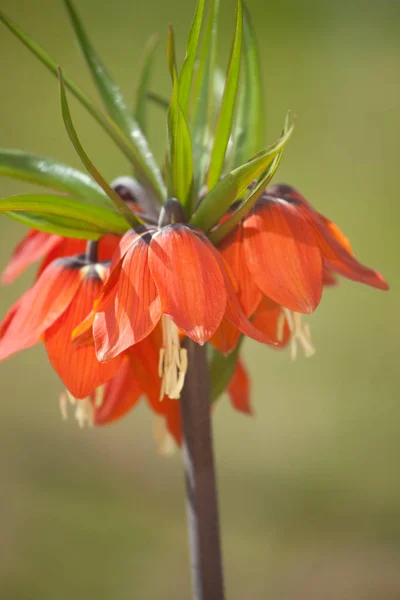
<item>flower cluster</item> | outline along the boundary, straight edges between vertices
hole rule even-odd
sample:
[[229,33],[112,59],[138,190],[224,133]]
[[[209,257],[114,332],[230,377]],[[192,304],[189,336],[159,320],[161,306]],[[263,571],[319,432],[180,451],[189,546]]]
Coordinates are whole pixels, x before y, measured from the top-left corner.
[[[153,412],[164,417],[168,432],[181,443],[179,400],[188,361],[181,341],[187,337],[201,344],[208,342],[225,355],[235,350],[243,334],[277,349],[292,343],[293,358],[299,343],[307,356],[314,352],[308,326],[302,324],[302,313],[312,313],[321,299],[323,286],[336,285],[335,273],[380,289],[389,288],[380,274],[364,266],[355,259],[348,240],[333,223],[315,211],[299,193],[287,185],[277,185],[266,190],[249,213],[216,248],[202,231],[176,221],[176,215],[183,217],[179,204],[174,200],[166,202],[161,221],[168,217],[175,222],[159,227],[149,225],[130,230],[122,237],[106,235],[97,243],[65,238],[32,230],[17,247],[1,279],[8,284],[35,260],[42,259],[36,282],[12,307],[0,326],[0,360],[43,340],[51,363],[68,390],[61,396],[64,415],[68,399],[75,405],[78,422],[100,425],[111,422],[125,415],[144,394]],[[240,360],[227,387],[233,406],[244,412],[250,412],[248,377]],[[118,188],[122,197],[128,198],[129,187]],[[160,436],[162,449],[168,448],[165,436]],[[157,436],[162,431],[158,421]]]
[[[300,346],[307,357],[314,353],[309,327],[301,315],[312,313],[319,305],[324,286],[336,286],[338,275],[385,291],[389,287],[380,274],[358,262],[347,239],[337,226],[315,210],[298,191],[287,185],[269,186],[293,130],[288,117],[278,142],[260,151],[263,114],[259,68],[252,27],[238,0],[234,41],[223,97],[215,96],[213,78],[207,75],[212,48],[207,46],[197,56],[205,3],[199,2],[188,42],[186,59],[179,75],[175,64],[173,32],[169,31],[168,56],[173,88],[167,116],[168,142],[164,168],[159,170],[144,136],[148,70],[140,81],[135,118],[130,115],[119,90],[106,71],[89,42],[70,0],[66,4],[82,50],[109,115],[103,115],[73,81],[65,79],[50,56],[0,12],[0,18],[51,71],[59,76],[62,113],[68,135],[91,177],[49,159],[16,151],[0,151],[0,174],[26,179],[57,190],[59,194],[25,195],[0,200],[0,210],[33,227],[15,250],[1,280],[10,284],[28,265],[41,260],[35,284],[14,304],[0,325],[0,361],[43,340],[50,361],[67,390],[61,394],[61,408],[65,417],[71,403],[80,424],[100,425],[120,419],[144,396],[156,417],[155,434],[163,452],[171,448],[171,438],[181,444],[180,400],[188,365],[186,340],[209,346],[209,371],[219,380],[212,401],[226,388],[234,408],[250,414],[249,380],[239,356],[240,342],[247,336],[276,350],[290,345],[293,359]],[[66,93],[67,86],[132,162],[137,178],[121,177],[108,185],[82,148],[71,119]],[[235,108],[242,49],[250,56],[241,84],[241,106]],[[212,9],[205,27],[211,32],[217,18]],[[220,366],[215,375],[215,360]]]

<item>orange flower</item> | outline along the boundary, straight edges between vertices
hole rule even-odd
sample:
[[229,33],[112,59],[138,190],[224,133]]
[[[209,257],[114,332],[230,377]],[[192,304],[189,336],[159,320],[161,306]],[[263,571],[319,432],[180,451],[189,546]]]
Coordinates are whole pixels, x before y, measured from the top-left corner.
[[36,282],[17,302],[10,310],[0,327],[0,360],[43,340],[51,363],[69,391],[75,398],[83,398],[90,394],[94,389],[109,379],[115,374],[119,361],[113,361],[106,364],[98,363],[93,347],[74,347],[72,341],[72,331],[89,313],[96,298],[100,294],[107,271],[102,263],[93,264],[83,255],[70,258],[61,258],[51,263],[40,276]]
[[141,233],[131,230],[125,234],[112,260],[110,274],[101,296],[96,304],[93,332],[98,359],[103,361],[111,359],[147,337],[161,320],[163,332],[163,347],[160,354],[160,369],[163,379],[163,390],[170,398],[178,398],[183,385],[186,368],[186,351],[180,348],[179,330],[197,343],[204,344],[213,336],[223,319],[230,323],[237,331],[264,343],[274,343],[268,335],[259,331],[247,320],[236,295],[231,279],[219,254],[202,232],[183,224],[175,224],[157,229],[147,229]]
[[[267,190],[246,217],[219,245],[219,251],[235,276],[239,285],[238,296],[247,317],[251,317],[255,327],[270,336],[277,348],[286,345],[291,337],[292,341],[292,356],[296,354],[296,342],[300,343],[307,355],[311,355],[314,350],[311,343],[308,326],[302,324],[300,313],[310,313],[316,308],[321,298],[323,286],[336,285],[335,273],[382,290],[387,290],[389,286],[379,273],[359,263],[355,258],[348,240],[336,225],[315,211],[307,201],[291,187],[286,185],[278,185]],[[230,352],[237,344],[240,335],[227,323],[222,323],[211,341],[222,352]]]

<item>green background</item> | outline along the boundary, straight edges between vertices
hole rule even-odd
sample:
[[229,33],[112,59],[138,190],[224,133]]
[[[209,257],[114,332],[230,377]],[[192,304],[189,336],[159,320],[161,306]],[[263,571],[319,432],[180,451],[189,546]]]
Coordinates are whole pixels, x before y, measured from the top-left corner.
[[[398,181],[400,82],[398,2],[289,0],[278,3],[248,0],[260,45],[267,101],[268,143],[278,136],[288,107],[297,115],[297,125],[276,180],[296,185],[318,210],[339,224],[349,237],[360,260],[382,271],[393,287],[387,294],[345,281],[336,289],[327,291],[315,315],[309,318],[317,355],[291,363],[288,352],[276,352],[249,342],[245,346],[245,358],[251,377],[255,418],[246,418],[232,410],[226,398],[222,398],[214,419],[227,591],[228,600],[260,599],[299,600],[397,600],[400,596],[400,520],[399,293]],[[0,597],[5,600],[30,600],[190,598],[190,583],[180,454],[168,459],[157,456],[152,440],[150,411],[143,404],[122,422],[104,429],[79,431],[74,422],[63,423],[58,410],[59,383],[40,346],[13,358],[0,367]],[[62,124],[56,81],[4,28],[0,30],[0,145],[44,153],[79,167]],[[162,35],[152,85],[157,92],[170,93],[164,49],[168,22],[175,24],[178,54],[182,54],[194,3],[181,0],[115,0],[111,3],[81,0],[77,4],[98,49],[127,94],[133,96],[140,56],[148,36],[155,31]],[[2,8],[55,56],[63,68],[94,94],[60,0],[2,0]],[[76,126],[92,159],[108,179],[129,172],[128,165],[75,101],[71,100]],[[4,217],[0,221],[0,254],[2,267],[25,229]],[[222,0],[220,64],[225,67],[231,42],[234,0]],[[151,109],[151,143],[161,159],[166,129],[161,110]],[[33,269],[12,286],[1,288],[0,305],[2,314],[33,279]],[[27,185],[1,180],[1,196],[30,189]]]

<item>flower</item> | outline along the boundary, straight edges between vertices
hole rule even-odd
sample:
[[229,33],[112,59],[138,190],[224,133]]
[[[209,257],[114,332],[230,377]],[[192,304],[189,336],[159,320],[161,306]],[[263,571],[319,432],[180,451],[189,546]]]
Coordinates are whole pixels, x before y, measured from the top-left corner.
[[107,270],[104,263],[94,263],[83,254],[70,258],[60,258],[54,261],[44,270],[35,283],[14,305],[7,314],[0,327],[0,361],[4,359],[43,340],[51,363],[69,391],[75,398],[84,398],[96,388],[114,375],[118,366],[118,360],[103,364],[98,362],[92,347],[74,347],[72,340],[72,331],[87,315],[101,291]]
[[[380,274],[357,261],[348,240],[336,225],[320,214],[293,188],[287,185],[277,185],[266,190],[249,213],[219,245],[219,251],[239,283],[238,295],[244,311],[256,327],[274,339],[277,347],[282,347],[292,340],[292,356],[296,356],[296,342],[300,343],[308,357],[314,352],[308,326],[302,323],[301,313],[312,313],[321,300],[323,287],[336,284],[335,273],[385,291],[390,287]],[[237,344],[239,336],[226,322],[216,333],[212,341],[217,348],[224,352],[230,352]]]
[[[162,391],[172,398],[179,398],[186,370],[186,352],[180,346],[179,332],[202,345],[213,336],[224,318],[238,333],[242,333],[265,343],[274,343],[268,335],[259,331],[247,320],[236,295],[232,278],[228,273],[220,256],[203,232],[182,223],[174,223],[156,229],[146,228],[143,232],[131,230],[124,235],[112,260],[109,277],[96,306],[93,324],[93,333],[98,360],[110,360],[147,337],[161,320],[163,333],[163,345],[160,355],[160,368],[163,380]],[[167,205],[177,208],[178,202],[171,199]]]

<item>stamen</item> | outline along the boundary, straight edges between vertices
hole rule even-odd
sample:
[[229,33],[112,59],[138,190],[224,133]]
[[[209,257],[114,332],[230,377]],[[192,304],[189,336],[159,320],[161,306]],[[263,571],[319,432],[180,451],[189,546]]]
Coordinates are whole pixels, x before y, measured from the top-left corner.
[[[310,357],[316,352],[311,340],[311,334],[309,325],[302,322],[302,314],[284,308],[282,309],[291,333],[291,359],[295,360],[297,356],[297,351],[298,345],[301,347],[306,357]],[[277,328],[277,336],[279,340],[283,338],[283,327],[278,319]],[[282,327],[282,337],[280,338],[279,335],[281,332]]]
[[61,415],[63,420],[66,421],[68,420],[68,400],[66,392],[62,392],[60,395],[59,399],[59,403]]
[[[60,409],[63,420],[68,420],[68,402],[75,407],[74,415],[81,429],[87,423],[91,428],[94,424],[94,409],[91,401],[91,397],[89,396],[83,399],[77,399],[67,390],[60,394]],[[94,403],[97,408],[102,405],[104,393],[104,386],[101,386],[94,391],[95,397]]]
[[162,380],[160,395],[160,401],[166,395],[172,399],[179,399],[181,391],[183,387],[187,368],[187,353],[186,349],[180,347],[179,333],[177,327],[169,317],[163,315],[162,319],[163,341],[163,346],[160,351],[159,360],[159,374]]
[[75,417],[78,422],[80,428],[84,427],[86,423],[91,427],[94,425],[94,411],[92,403],[90,401],[90,397],[86,397],[86,398],[79,400],[76,407],[75,413]]

